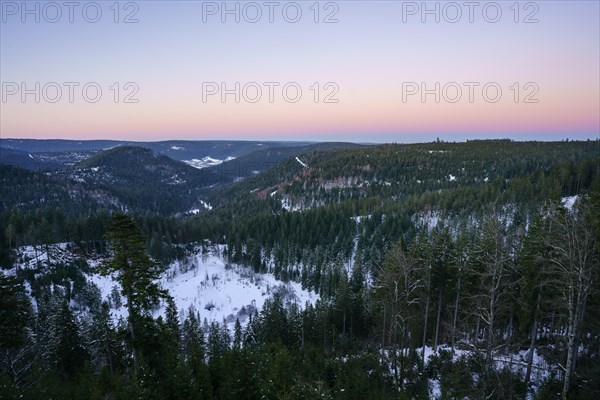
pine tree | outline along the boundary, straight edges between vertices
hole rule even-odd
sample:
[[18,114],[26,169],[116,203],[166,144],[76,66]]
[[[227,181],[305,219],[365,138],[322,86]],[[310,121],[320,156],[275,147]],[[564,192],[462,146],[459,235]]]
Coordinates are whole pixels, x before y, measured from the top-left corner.
[[18,389],[26,383],[28,374],[31,369],[34,355],[34,334],[31,329],[33,313],[29,299],[25,292],[23,285],[14,277],[6,276],[0,271],[0,376],[4,375],[10,378],[14,387]]
[[173,340],[177,347],[179,346],[180,338],[180,323],[177,308],[174,299],[170,296],[166,297],[167,305],[165,312],[166,323],[167,327],[171,333]]
[[212,390],[208,372],[208,368],[205,362],[206,351],[205,346],[204,333],[198,319],[192,309],[191,309],[182,326],[182,348],[185,364],[189,370],[194,382],[196,391],[200,398],[208,399],[212,394]]
[[243,339],[242,328],[238,317],[236,320],[234,328],[234,333],[233,348],[238,351],[241,347]]
[[68,377],[72,376],[81,371],[84,365],[89,359],[89,353],[84,347],[79,327],[71,309],[65,299],[62,303],[58,312],[51,317],[51,321],[48,348],[48,356],[50,363],[56,371]]
[[94,317],[89,331],[91,352],[94,362],[99,369],[106,366],[112,374],[118,369],[120,354],[121,353],[119,343],[114,325],[110,313],[110,309],[107,302],[103,302],[98,313]]
[[31,316],[31,305],[22,285],[15,277],[6,276],[0,271],[0,349],[7,349],[19,347],[25,343],[28,334],[27,327],[29,325]]
[[155,282],[160,276],[162,271],[158,264],[151,260],[145,249],[145,240],[141,231],[130,216],[120,213],[115,213],[112,219],[108,237],[113,255],[112,259],[100,266],[100,272],[105,275],[114,274],[122,289],[122,294],[127,298],[128,320],[128,326],[132,344],[134,364],[137,368],[138,363],[137,350],[138,352],[137,334],[136,330],[145,324],[144,320],[149,317],[152,306],[158,303],[160,299],[167,296],[166,291],[160,289]]

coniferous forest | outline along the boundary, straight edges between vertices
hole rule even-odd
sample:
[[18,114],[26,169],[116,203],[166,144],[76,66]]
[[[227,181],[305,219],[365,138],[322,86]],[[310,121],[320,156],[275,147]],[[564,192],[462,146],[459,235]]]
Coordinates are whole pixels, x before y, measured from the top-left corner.
[[[0,164],[2,195],[0,202],[0,399],[430,399],[600,399],[600,142],[525,142],[494,140],[447,143],[439,140],[430,144],[362,146],[343,144],[287,148],[284,158],[267,166],[254,167],[264,152],[249,158],[252,164],[198,169],[147,149],[125,146],[87,155],[81,162],[49,167]],[[181,307],[183,278],[217,282],[220,277],[197,274],[199,259],[221,261],[224,274],[283,283],[265,292],[260,308],[257,301],[220,320],[210,318],[218,300],[200,298],[202,307]],[[301,301],[300,293],[311,293],[311,301]]]

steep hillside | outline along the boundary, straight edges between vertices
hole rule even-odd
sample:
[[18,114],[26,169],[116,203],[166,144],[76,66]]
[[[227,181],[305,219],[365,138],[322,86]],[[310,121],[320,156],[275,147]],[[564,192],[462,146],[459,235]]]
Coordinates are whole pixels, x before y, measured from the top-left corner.
[[74,170],[68,173],[68,177],[75,181],[84,183],[90,188],[99,188],[112,194],[121,201],[124,207],[132,210],[157,212],[165,214],[183,212],[200,204],[198,196],[203,189],[219,183],[220,177],[214,174],[199,170],[163,155],[155,155],[152,150],[139,147],[127,146],[120,146],[100,153],[77,164]]
[[0,147],[0,164],[9,165],[27,169],[33,171],[48,170],[52,170],[60,168],[61,164],[52,160],[42,159],[36,155],[27,152],[4,147]]
[[[544,202],[584,192],[600,177],[599,142],[523,143],[504,141],[479,141],[463,143],[434,143],[414,145],[387,145],[334,151],[312,152],[289,158],[263,173],[215,193],[210,200],[215,209],[186,223],[185,228],[216,241],[226,237],[232,260],[268,270],[274,269],[276,275],[297,279],[316,289],[322,281],[300,266],[318,260],[321,265],[359,262],[374,270],[380,267],[391,244],[403,237],[409,239],[425,226],[432,230],[436,225],[450,227],[455,231],[462,225],[476,225],[490,213],[499,212],[522,228],[528,224]],[[263,262],[263,254],[273,258]]]
[[105,140],[45,140],[23,139],[0,139],[0,149],[8,151],[18,151],[26,154],[31,154],[31,159],[46,159],[55,157],[57,162],[69,154],[87,154],[88,157],[98,152],[121,146],[127,146],[144,147],[150,149],[156,154],[166,155],[175,160],[184,161],[194,165],[203,165],[198,161],[211,159],[220,162],[229,159],[234,159],[261,150],[272,148],[296,147],[309,145],[309,142],[258,141],[212,140],[179,140],[148,142]]
[[224,177],[224,181],[236,182],[246,178],[255,176],[264,171],[271,169],[286,159],[295,157],[306,153],[348,149],[364,147],[364,146],[352,143],[340,142],[327,142],[315,144],[294,146],[278,147],[271,147],[264,149],[258,150],[235,159],[226,161],[217,165],[209,167],[209,170]]
[[0,199],[0,208],[5,212],[17,207],[21,211],[33,210],[44,207],[68,210],[72,213],[85,212],[98,209],[103,206],[109,207],[114,200],[100,192],[89,191],[78,182],[66,182],[43,173],[35,172],[9,165],[0,165],[0,185],[2,189],[2,195]]

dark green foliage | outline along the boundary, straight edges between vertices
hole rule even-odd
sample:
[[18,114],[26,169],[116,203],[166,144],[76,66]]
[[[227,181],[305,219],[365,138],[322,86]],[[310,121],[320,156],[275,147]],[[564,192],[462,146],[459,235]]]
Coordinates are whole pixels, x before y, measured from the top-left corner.
[[81,336],[79,327],[76,321],[72,311],[67,302],[63,301],[59,309],[54,315],[50,316],[50,324],[49,328],[47,356],[51,366],[55,371],[67,377],[71,377],[82,371],[85,365],[89,360],[89,355],[83,344],[83,340]]
[[107,238],[114,253],[112,259],[101,266],[100,272],[106,275],[113,274],[122,287],[122,295],[127,298],[127,306],[132,318],[145,315],[162,298],[167,295],[154,281],[159,278],[163,270],[147,255],[145,247],[145,240],[141,231],[130,216],[116,212],[112,218],[110,229]]
[[30,324],[30,320],[32,317],[31,305],[22,285],[17,278],[5,275],[0,272],[0,349],[6,350],[20,347],[26,342],[28,334],[27,328]]
[[158,157],[149,149],[139,147],[121,146],[100,153],[78,164],[72,174],[83,177],[89,190],[100,190],[108,195],[116,198],[131,209],[140,212],[148,211],[165,215],[188,211],[192,207],[197,204],[198,196],[202,193],[201,189],[220,182],[220,178],[218,174],[197,169],[163,155]]
[[[570,399],[598,398],[599,318],[598,249],[589,252],[594,279],[574,336],[567,333],[569,314],[563,299],[566,279],[549,263],[566,260],[555,249],[575,237],[570,230],[550,229],[556,216],[572,215],[579,228],[599,239],[598,143],[515,143],[508,141],[475,142],[377,146],[297,155],[309,168],[305,168],[292,157],[261,174],[216,192],[210,200],[216,209],[191,218],[167,215],[184,210],[200,193],[157,182],[147,183],[139,177],[169,178],[178,173],[200,186],[194,173],[144,150],[128,148],[106,152],[80,166],[81,171],[109,166],[124,181],[104,182],[93,176],[92,187],[128,200],[137,214],[128,216],[83,202],[81,207],[58,195],[49,208],[37,203],[0,212],[3,267],[11,268],[20,246],[31,244],[35,253],[49,251],[49,260],[2,281],[2,317],[16,322],[2,325],[3,354],[0,382],[3,397],[74,399],[429,399],[430,385],[439,384],[442,399],[491,399],[556,398],[563,389],[564,376],[557,365],[565,365],[568,348],[579,348],[568,393]],[[257,272],[270,272],[283,281],[293,280],[321,294],[315,304],[300,305],[276,290],[261,310],[230,324],[215,322],[201,324],[203,314],[191,308],[180,315],[173,300],[156,285],[164,263],[195,248],[205,253],[212,244],[225,245],[224,256]],[[101,303],[96,286],[86,283],[84,272],[90,271],[85,261],[55,261],[51,243],[65,241],[82,258],[111,255],[103,271],[114,274],[123,288],[109,300],[116,307],[119,297],[129,310],[129,320],[112,321],[108,303]],[[28,196],[58,187],[68,176],[56,177],[5,169],[6,183],[18,188],[22,184]],[[543,382],[534,370],[528,380],[522,372],[531,347],[557,374]],[[580,194],[581,204],[569,212],[559,207],[559,197]],[[20,280],[28,281],[38,314],[28,314],[28,306]],[[422,344],[442,351],[425,363]],[[164,299],[165,317],[155,318],[151,310]],[[301,211],[285,211],[282,201],[302,207]],[[166,188],[173,189],[159,201],[153,192]],[[19,374],[9,371],[8,365],[25,367]],[[437,226],[427,226],[429,217],[441,220]],[[500,360],[511,355],[515,358],[503,364]]]

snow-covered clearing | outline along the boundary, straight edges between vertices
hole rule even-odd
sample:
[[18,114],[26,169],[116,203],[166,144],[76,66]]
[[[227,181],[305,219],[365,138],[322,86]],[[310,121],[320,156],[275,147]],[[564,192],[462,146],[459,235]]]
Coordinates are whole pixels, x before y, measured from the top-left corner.
[[[496,354],[493,356],[495,368],[499,371],[504,369],[508,369],[513,373],[521,376],[525,376],[529,350],[522,350],[514,354]],[[540,384],[550,377],[552,373],[557,368],[548,364],[544,358],[536,351],[533,353],[531,380],[533,391],[538,391]],[[432,358],[438,356],[443,352],[447,352],[451,353],[452,349],[447,345],[441,345],[434,351],[432,347],[427,346],[423,349],[422,347],[415,349],[416,353],[425,360],[424,364],[428,365]],[[441,387],[439,379],[429,379],[429,391],[430,399],[440,399],[442,395]],[[463,358],[468,358],[475,355],[475,351],[455,347],[452,361],[456,362]]]
[[[241,323],[246,322],[249,314],[255,310],[260,311],[267,299],[279,294],[286,305],[296,304],[303,309],[307,302],[313,303],[320,297],[313,292],[302,289],[300,284],[295,282],[286,283],[278,280],[271,274],[255,273],[252,269],[229,263],[221,256],[224,246],[216,246],[208,254],[193,254],[181,261],[174,261],[167,269],[158,284],[168,291],[174,299],[181,316],[187,315],[190,308],[199,312],[202,320],[232,323],[239,317]],[[57,265],[73,263],[80,256],[70,249],[68,243],[49,245],[50,255],[39,246],[35,250],[31,245],[20,249],[18,269],[36,269],[41,273],[49,271]],[[97,273],[83,273],[87,280],[98,286],[101,292],[102,300],[107,300],[115,286],[120,289],[119,285],[112,277],[102,276]],[[116,319],[127,316],[126,306],[116,307],[111,303],[111,313]],[[104,261],[101,257],[85,257],[91,271],[96,271],[98,266]],[[164,315],[165,303],[154,311],[154,316]],[[16,275],[16,267],[4,273]]]
[[195,168],[200,169],[206,168],[222,164],[224,162],[230,161],[235,159],[235,157],[230,156],[223,160],[210,157],[211,156],[207,156],[200,159],[183,160],[183,162]]
[[575,195],[573,196],[563,197],[561,200],[561,204],[568,210],[572,210],[575,204],[579,197],[579,195]]
[[[251,269],[237,265],[227,263],[221,256],[213,252],[208,254],[192,255],[183,262],[176,261],[168,268],[160,282],[160,286],[168,291],[174,299],[180,314],[187,314],[190,308],[199,312],[202,319],[206,318],[208,322],[215,321],[233,324],[238,317],[241,323],[245,322],[252,311],[261,309],[267,299],[278,293],[287,305],[296,304],[303,308],[307,302],[314,303],[318,298],[317,294],[302,289],[299,283],[292,282],[286,283],[276,280],[273,275],[255,273]],[[115,283],[112,279],[92,274],[89,278],[101,289],[103,299],[108,298]],[[126,316],[126,309],[122,307],[118,310],[112,309],[114,317]],[[163,315],[164,306],[154,312],[155,316]]]

